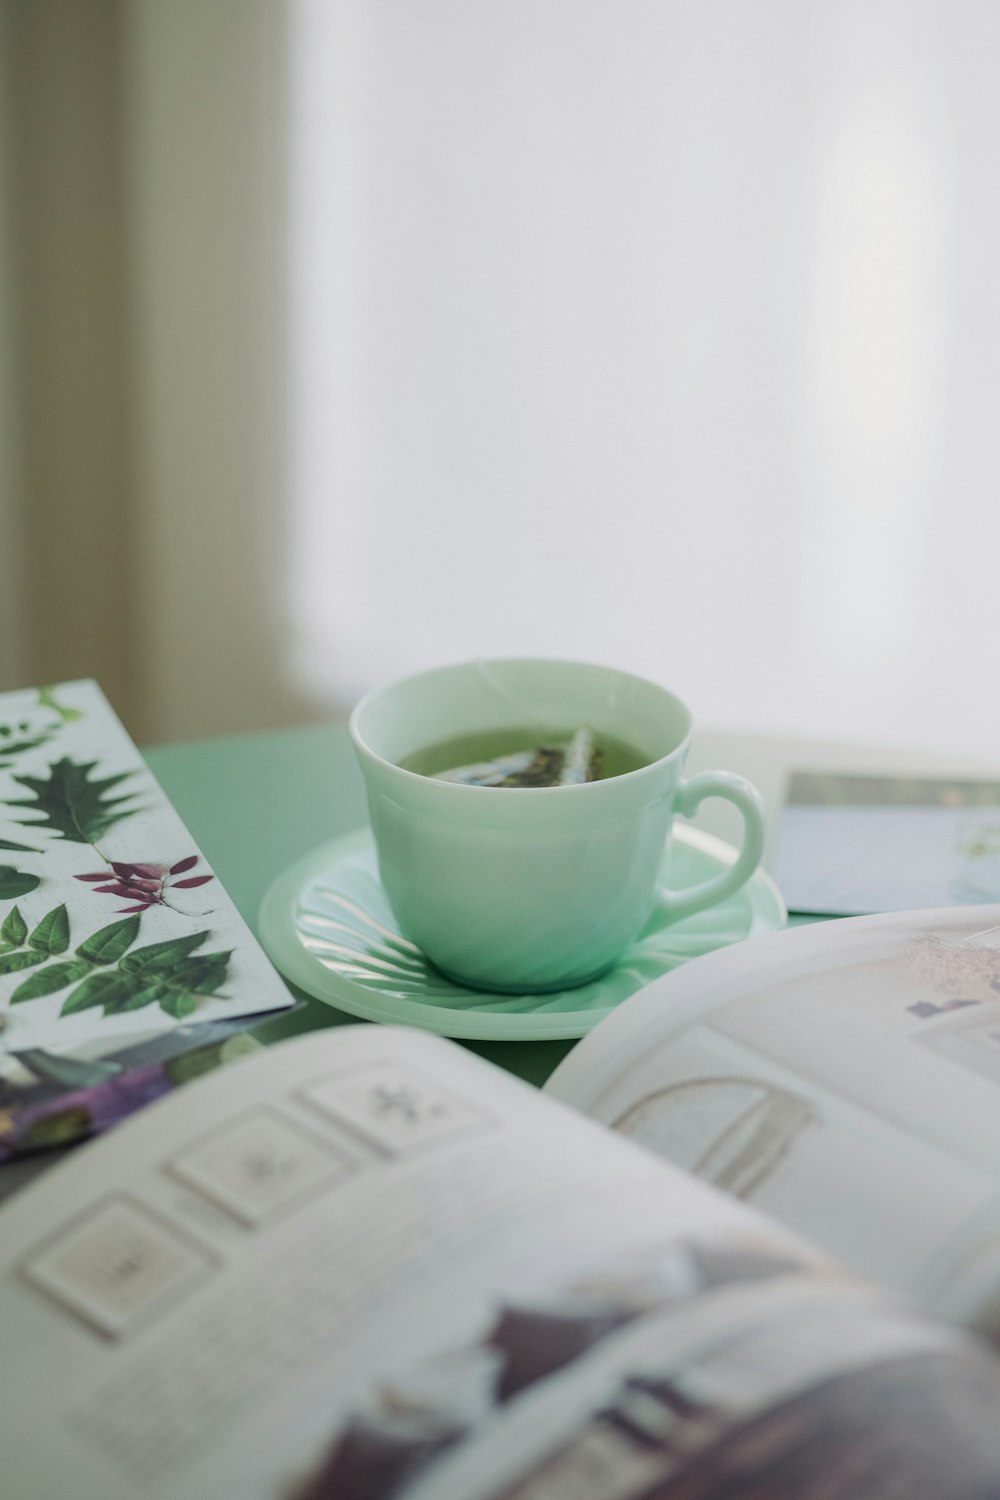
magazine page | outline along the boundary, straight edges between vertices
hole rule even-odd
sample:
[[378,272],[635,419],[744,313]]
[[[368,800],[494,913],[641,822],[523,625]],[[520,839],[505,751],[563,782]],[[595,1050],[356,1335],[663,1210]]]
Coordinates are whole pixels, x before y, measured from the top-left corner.
[[[720,1475],[738,1465],[747,1475],[787,1447],[790,1485],[804,1435],[817,1436],[812,1476],[830,1462],[830,1414],[849,1433],[851,1396],[864,1372],[865,1410],[902,1389],[958,1478],[1000,1474],[1000,1369],[949,1329],[866,1287],[781,1229],[447,1042],[421,1033],[361,1026],[284,1042],[164,1099],[51,1171],[0,1210],[0,1326],[11,1357],[0,1418],[5,1500],[71,1493],[83,1500],[239,1496],[243,1500],[443,1500],[449,1496],[550,1500],[719,1493]],[[869,1443],[875,1468],[906,1442],[895,1429],[889,1444]],[[940,1374],[970,1399],[941,1411]],[[767,1413],[785,1407],[795,1419],[761,1431]]]
[[0,694],[0,1108],[33,1101],[28,1093],[36,1080],[51,1081],[59,1070],[71,1088],[105,1080],[85,1077],[123,1049],[196,1026],[262,1015],[295,1004],[96,684],[87,680]]
[[239,1035],[248,1026],[297,1003],[268,961],[94,681],[81,681],[0,694],[0,1163],[22,1160],[19,1170],[0,1169],[0,1200],[45,1163],[38,1153],[79,1140],[136,1111],[203,1066],[220,1064],[249,1043]]
[[934,910],[823,923],[760,937],[695,961],[644,988],[577,1046],[546,1085],[550,1093],[800,1232],[841,1261],[955,1319],[1000,1336],[1000,906]]

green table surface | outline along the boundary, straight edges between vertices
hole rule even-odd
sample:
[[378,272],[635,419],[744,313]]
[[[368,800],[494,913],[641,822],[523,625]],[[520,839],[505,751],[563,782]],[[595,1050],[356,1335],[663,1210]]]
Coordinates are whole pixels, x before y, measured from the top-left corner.
[[[311,726],[145,749],[145,759],[247,923],[256,934],[259,903],[271,883],[282,871],[319,845],[368,823],[363,784],[346,730],[339,726]],[[512,1042],[462,1042],[471,1050],[528,1081],[540,1086],[574,1043],[566,1041]],[[279,1016],[252,1029],[264,1043],[338,1024],[366,1024],[292,988],[306,1003],[292,1014]]]

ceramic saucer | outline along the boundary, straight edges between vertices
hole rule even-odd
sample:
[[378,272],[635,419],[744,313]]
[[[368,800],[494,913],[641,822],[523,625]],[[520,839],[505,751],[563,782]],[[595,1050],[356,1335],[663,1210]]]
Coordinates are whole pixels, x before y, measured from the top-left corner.
[[[264,896],[259,915],[259,936],[265,950],[283,975],[310,995],[348,1013],[370,1020],[412,1026],[455,1038],[541,1040],[575,1038],[588,1032],[626,997],[660,975],[691,959],[749,936],[782,928],[788,915],[775,883],[760,869],[735,896],[686,919],[647,930],[627,951],[617,967],[581,988],[540,995],[495,994],[466,988],[442,976],[399,931],[379,881],[371,831],[365,828],[324,845],[279,876]],[[704,880],[733,862],[737,853],[730,844],[686,825],[675,824],[670,863],[670,887],[683,888]]]

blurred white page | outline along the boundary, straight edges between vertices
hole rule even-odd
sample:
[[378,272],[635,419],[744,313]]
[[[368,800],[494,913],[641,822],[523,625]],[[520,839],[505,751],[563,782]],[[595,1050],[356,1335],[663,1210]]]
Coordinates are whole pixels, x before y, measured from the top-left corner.
[[793,772],[780,818],[773,872],[790,911],[831,915],[852,915],[1000,901],[1000,782],[917,777],[844,775],[839,773]]
[[1000,907],[995,905],[974,910],[950,908],[820,923],[758,937],[699,959],[647,985],[576,1046],[545,1086],[555,1096],[780,1220],[867,1276],[886,1282],[957,1318],[1000,1330]]

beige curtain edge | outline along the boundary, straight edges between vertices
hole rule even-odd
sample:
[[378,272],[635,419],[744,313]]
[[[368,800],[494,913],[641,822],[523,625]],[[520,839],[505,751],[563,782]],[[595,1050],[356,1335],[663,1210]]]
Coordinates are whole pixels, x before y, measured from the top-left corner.
[[283,410],[286,392],[286,0],[0,0],[0,186],[4,207],[0,247],[0,689],[80,676],[95,676],[139,742],[195,737],[316,719],[324,711],[294,687],[287,667],[284,548],[289,500]]

